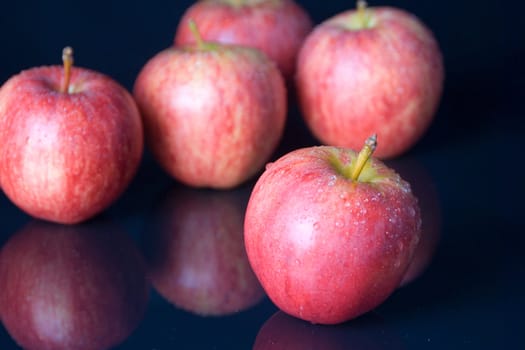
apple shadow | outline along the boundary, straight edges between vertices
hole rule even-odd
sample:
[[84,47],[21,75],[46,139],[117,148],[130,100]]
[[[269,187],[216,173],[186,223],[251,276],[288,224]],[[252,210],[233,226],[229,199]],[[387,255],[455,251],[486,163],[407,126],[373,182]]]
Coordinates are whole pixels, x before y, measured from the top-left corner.
[[393,349],[406,349],[402,339],[396,332],[391,329],[385,319],[376,313],[371,312],[339,325],[316,325],[290,316],[279,310],[267,320],[260,329],[254,343],[253,350],[280,349],[322,349],[326,350],[337,349]]
[[[421,316],[430,311],[450,312],[454,309],[459,315],[463,309],[476,308],[482,311],[489,302],[499,300],[504,296],[509,299],[508,303],[512,305],[512,300],[521,300],[525,287],[522,281],[516,289],[516,280],[524,271],[519,269],[522,253],[519,248],[524,242],[516,244],[515,234],[508,230],[503,229],[508,222],[500,217],[493,216],[489,213],[463,212],[455,214],[460,217],[450,217],[444,222],[442,239],[433,260],[425,271],[419,278],[408,285],[399,289],[379,308],[394,318],[409,318],[413,316]],[[494,239],[494,234],[498,234],[498,239]]]

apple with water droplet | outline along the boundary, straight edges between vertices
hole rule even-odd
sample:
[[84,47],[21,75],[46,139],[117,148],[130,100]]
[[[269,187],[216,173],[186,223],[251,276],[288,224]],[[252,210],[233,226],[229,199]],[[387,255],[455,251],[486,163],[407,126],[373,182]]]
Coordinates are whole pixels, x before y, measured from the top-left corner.
[[189,45],[165,49],[149,60],[142,69],[136,80],[133,93],[143,115],[147,143],[156,159],[168,174],[186,185],[197,187],[230,188],[240,185],[261,170],[278,145],[284,129],[287,109],[286,89],[283,77],[273,62],[258,49],[235,45],[204,41],[201,36],[195,23],[190,20],[189,24],[197,41]]
[[305,40],[298,57],[296,78],[297,94],[303,116],[312,133],[324,144],[358,149],[363,139],[375,132],[382,141],[374,156],[381,158],[393,158],[407,152],[421,139],[433,120],[442,94],[444,77],[443,60],[437,41],[425,24],[414,15],[400,9],[389,7],[366,7],[365,1],[358,1],[358,9],[345,11],[317,25]]
[[295,70],[297,54],[305,38],[314,26],[308,14],[299,4],[292,0],[208,0],[206,1],[198,1],[186,10],[179,23],[174,40],[176,46],[191,43],[196,40],[187,26],[188,19],[195,21],[200,29],[202,35],[206,40],[254,47],[262,51],[277,64],[284,77],[291,81]]
[[256,183],[248,203],[245,219],[245,244],[249,261],[262,286],[275,305],[288,314],[314,323],[337,324],[359,316],[377,307],[397,288],[410,262],[420,236],[421,218],[418,203],[408,183],[380,160],[370,157],[375,147],[375,137],[369,137],[360,153],[349,149],[327,146],[307,147],[290,152],[268,166]]
[[10,78],[0,89],[0,183],[7,197],[16,205],[30,215],[44,220],[70,224],[87,220],[109,207],[126,189],[136,172],[143,152],[143,132],[140,114],[131,94],[111,78],[98,72],[79,67],[72,67],[73,60],[71,48],[66,47],[63,54],[64,66],[47,66],[28,69]]

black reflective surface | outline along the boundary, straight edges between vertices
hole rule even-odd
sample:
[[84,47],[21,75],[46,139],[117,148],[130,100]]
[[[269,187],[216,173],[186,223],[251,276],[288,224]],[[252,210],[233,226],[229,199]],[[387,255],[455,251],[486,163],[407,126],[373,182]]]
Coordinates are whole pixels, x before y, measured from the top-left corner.
[[[521,20],[522,5],[468,0],[463,2],[444,1],[437,3],[414,1],[372,2],[402,7],[420,16],[434,32],[443,50],[446,72],[444,95],[434,123],[422,141],[405,156],[391,163],[414,182],[425,206],[431,233],[428,251],[433,258],[425,263],[428,253],[422,252],[423,274],[399,289],[383,304],[371,313],[341,326],[329,327],[310,325],[281,314],[266,297],[257,295],[257,287],[239,291],[239,280],[249,273],[232,274],[227,255],[242,260],[242,253],[234,243],[240,239],[238,232],[211,237],[206,244],[206,233],[195,233],[204,244],[192,253],[184,247],[185,258],[174,269],[188,278],[196,295],[204,290],[202,300],[216,303],[185,305],[151,283],[147,309],[117,349],[307,349],[467,349],[520,348],[525,345],[523,314],[525,310],[524,225],[520,214],[523,209],[522,163],[525,85],[523,62],[525,45]],[[59,62],[61,49],[67,44],[75,47],[77,64],[104,72],[131,89],[135,76],[148,58],[171,43],[177,20],[190,1],[164,1],[130,2],[116,0],[86,2],[44,1],[8,2],[0,12],[0,82],[28,67]],[[186,218],[194,214],[193,222],[215,221],[215,227],[236,228],[236,223],[210,219],[219,209],[188,210],[199,202],[211,207],[214,201],[230,203],[230,213],[237,213],[244,204],[252,182],[229,194],[190,190],[167,177],[146,152],[140,170],[126,193],[95,222],[103,221],[97,230],[106,231],[105,221],[117,226],[130,241],[129,250],[137,249],[148,271],[170,261],[170,249],[187,243],[173,242],[162,236],[165,215]],[[34,221],[10,203],[4,195],[0,193],[0,244],[6,248]],[[285,137],[275,157],[291,149],[316,143],[307,132],[292,102]],[[352,5],[346,1],[317,2],[301,1],[316,23]],[[0,349],[18,348],[6,324],[0,328]],[[226,310],[216,310],[232,301],[238,301],[245,295],[247,302],[235,304]],[[234,253],[219,245],[229,240]],[[207,276],[207,284],[199,283],[198,276]],[[204,253],[209,259],[198,259]],[[188,201],[178,205],[175,200]],[[175,291],[179,297],[185,292]]]

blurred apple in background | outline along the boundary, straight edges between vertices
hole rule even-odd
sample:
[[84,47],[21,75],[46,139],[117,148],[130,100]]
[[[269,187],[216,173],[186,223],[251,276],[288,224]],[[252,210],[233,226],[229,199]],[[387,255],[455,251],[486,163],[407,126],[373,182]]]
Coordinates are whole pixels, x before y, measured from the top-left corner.
[[119,84],[103,74],[83,68],[72,67],[72,51],[67,47],[64,51],[64,67],[51,66],[28,69],[10,78],[0,89],[0,181],[2,189],[12,202],[27,213],[37,218],[63,223],[78,223],[92,217],[105,209],[117,199],[127,187],[137,170],[143,151],[143,133],[140,115],[132,96]]
[[438,248],[441,236],[442,222],[442,214],[439,193],[431,173],[424,165],[415,158],[411,157],[402,157],[392,160],[386,161],[386,164],[397,172],[410,183],[412,191],[417,198],[421,212],[421,237],[411,262],[401,282],[401,286],[406,285],[422,275],[427,268],[431,263]]
[[388,330],[384,320],[376,314],[372,313],[342,325],[331,326],[315,325],[290,316],[279,310],[265,322],[259,331],[252,350],[302,350],[311,349],[334,350],[391,350],[406,349],[398,334]]
[[325,144],[359,149],[363,139],[376,132],[381,142],[375,154],[378,158],[391,158],[406,152],[421,138],[432,122],[440,100],[443,86],[444,72],[441,52],[432,33],[417,17],[402,10],[390,7],[366,7],[365,1],[358,1],[358,9],[342,12],[318,25],[305,40],[298,57],[296,82],[301,109],[307,125],[318,139]]
[[244,248],[243,237],[244,211],[249,194],[249,188],[242,188],[231,191],[198,190],[179,187],[173,190],[165,199],[159,209],[157,218],[143,236],[144,248],[149,274],[155,289],[168,301],[180,308],[202,316],[215,316],[231,314],[244,310],[258,303],[263,298],[264,293],[249,265]]
[[198,1],[187,9],[180,21],[177,29],[174,41],[176,45],[184,45],[196,41],[186,23],[191,19],[196,22],[205,40],[255,47],[262,51],[275,62],[286,79],[291,81],[295,70],[297,54],[304,39],[313,27],[313,23],[305,9],[294,1],[290,0],[209,0],[205,1]]
[[130,237],[109,223],[90,222],[82,225],[66,226],[37,221],[33,221],[11,237],[0,251],[0,317],[5,327],[14,340],[25,349],[43,349],[92,350],[109,348],[120,343],[130,335],[140,322],[147,307],[149,292],[149,285],[146,279],[143,259]]
[[194,22],[189,22],[197,42],[187,46],[169,48],[159,53],[147,62],[137,77],[134,88],[134,95],[143,115],[148,145],[157,160],[168,173],[185,184],[196,187],[229,188],[237,186],[255,175],[264,165],[277,147],[282,135],[285,123],[287,108],[286,90],[282,76],[273,63],[258,49],[203,41]]

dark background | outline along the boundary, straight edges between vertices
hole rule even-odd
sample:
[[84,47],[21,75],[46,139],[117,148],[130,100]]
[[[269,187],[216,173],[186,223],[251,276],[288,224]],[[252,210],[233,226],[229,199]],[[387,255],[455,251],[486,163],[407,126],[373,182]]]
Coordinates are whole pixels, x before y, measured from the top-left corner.
[[[393,295],[372,314],[381,320],[365,318],[343,326],[363,331],[356,343],[346,343],[340,348],[385,348],[430,349],[471,349],[516,348],[525,345],[523,314],[525,310],[524,227],[520,215],[524,194],[522,164],[525,87],[525,31],[523,27],[523,6],[517,2],[470,1],[414,1],[369,1],[370,5],[391,5],[405,9],[417,15],[432,29],[442,49],[446,72],[445,90],[435,121],[421,142],[405,156],[427,169],[438,191],[442,215],[441,240],[433,262],[421,278]],[[0,83],[24,69],[39,65],[60,64],[62,47],[70,44],[75,50],[75,64],[103,72],[130,89],[142,65],[153,55],[171,44],[178,20],[191,1],[51,1],[11,1],[3,4],[0,13]],[[277,309],[266,299],[251,309],[226,317],[202,318],[175,308],[153,292],[148,311],[140,326],[119,349],[164,349],[173,348],[204,349],[250,349],[261,327]],[[146,154],[138,174],[128,191],[106,214],[121,222],[139,243],[161,194],[173,184]],[[1,245],[30,219],[0,194]],[[300,1],[316,23],[352,6],[349,1]],[[286,148],[316,143],[310,139],[292,105]],[[17,348],[5,330],[0,330],[0,349]],[[325,328],[303,330],[313,334]]]

